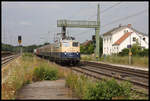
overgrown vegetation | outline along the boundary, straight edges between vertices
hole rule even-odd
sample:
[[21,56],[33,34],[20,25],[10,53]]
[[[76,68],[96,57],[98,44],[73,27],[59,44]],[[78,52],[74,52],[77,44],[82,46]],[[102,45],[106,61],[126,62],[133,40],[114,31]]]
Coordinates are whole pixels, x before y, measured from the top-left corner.
[[44,63],[42,64],[40,64],[39,67],[34,69],[34,75],[33,73],[34,79],[35,80],[54,80],[58,79],[58,69],[53,67],[50,67],[48,64]]
[[93,56],[91,55],[81,55],[81,60],[90,61],[96,60],[95,59],[94,54]]
[[19,90],[23,85],[31,83],[38,80],[56,80],[56,79],[64,77],[64,73],[60,70],[59,71],[57,65],[51,64],[45,60],[34,57],[31,53],[26,53],[21,56],[23,57],[18,58],[15,63],[11,64],[9,65],[11,66],[5,67],[5,68],[2,72],[2,99],[15,99],[15,97],[17,90]]
[[89,79],[86,77],[82,75],[80,76],[74,75],[76,74],[71,73],[66,79],[66,85],[71,88],[74,89],[75,92],[77,96],[78,96],[82,99],[95,100],[106,99],[104,100],[117,99],[129,99],[131,95],[131,87],[132,87],[131,83],[127,82],[123,82],[119,84],[117,82],[115,79],[108,80],[102,79],[104,80],[94,82]]
[[[101,57],[99,61],[108,62],[110,63],[121,64],[129,65],[129,56],[104,56],[106,57]],[[132,56],[131,61],[131,65],[134,66],[144,67],[148,67],[149,63],[148,62],[148,57],[134,56]]]

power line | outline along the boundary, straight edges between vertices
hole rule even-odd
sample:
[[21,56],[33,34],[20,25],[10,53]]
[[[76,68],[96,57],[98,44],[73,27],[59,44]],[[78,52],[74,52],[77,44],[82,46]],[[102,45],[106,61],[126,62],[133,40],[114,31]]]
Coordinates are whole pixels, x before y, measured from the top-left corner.
[[[120,1],[119,3],[112,5],[112,6],[105,9],[101,12],[102,14],[105,10],[105,12],[110,9],[122,3]],[[93,15],[89,17],[88,20],[94,17],[93,16]],[[74,17],[75,14],[72,14],[74,15],[68,18],[70,18]],[[88,9],[86,8],[88,7],[82,9],[83,12],[83,9]],[[81,8],[82,7],[78,8],[81,9]],[[95,14],[94,16],[96,16]],[[80,10],[80,12],[81,12],[81,11]],[[75,32],[76,32],[76,31],[75,30]]]
[[[102,11],[101,10],[101,14],[102,14],[108,10],[122,3],[120,2],[116,4],[115,4],[110,7],[107,8]],[[95,16],[97,16],[97,14],[95,15],[93,15],[88,18],[88,20],[94,17]]]
[[[122,3],[120,2],[116,4],[115,4],[110,7],[107,8],[102,11],[101,10],[101,15],[105,10],[105,12],[114,7]],[[93,15],[89,17],[88,20],[93,17],[95,16],[98,16],[96,15],[93,16]],[[83,31],[85,32],[77,33],[80,34],[88,31]]]
[[[83,11],[84,9],[87,9],[87,7],[83,8],[82,10],[80,10],[82,7],[79,8],[78,12],[77,12],[78,14],[75,13],[75,14],[74,14],[72,16],[67,19],[70,19],[76,15],[79,15],[80,12]],[[89,4],[88,7],[89,7]],[[80,10],[80,11],[79,11]]]
[[[109,25],[113,24],[119,21],[126,20],[133,17],[145,12],[146,11],[148,10],[146,9],[143,10],[132,15],[127,16],[113,21],[103,26],[100,27],[105,27]],[[79,34],[81,34],[88,31],[84,31],[84,32],[77,33]]]
[[113,21],[101,27],[104,27],[108,25],[110,25],[119,21],[126,20],[135,16],[139,16],[138,15],[143,13],[148,10],[146,9],[145,9],[141,11],[132,15],[127,16]]
[[116,4],[115,4],[110,7],[107,8],[100,12],[103,13],[112,8],[122,3],[120,2]]

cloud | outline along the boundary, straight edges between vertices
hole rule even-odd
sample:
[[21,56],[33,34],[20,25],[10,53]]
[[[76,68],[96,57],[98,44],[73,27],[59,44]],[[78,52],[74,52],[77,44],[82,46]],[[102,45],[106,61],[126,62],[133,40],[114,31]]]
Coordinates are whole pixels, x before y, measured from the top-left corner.
[[20,24],[26,26],[30,26],[33,25],[29,22],[25,21],[21,21]]

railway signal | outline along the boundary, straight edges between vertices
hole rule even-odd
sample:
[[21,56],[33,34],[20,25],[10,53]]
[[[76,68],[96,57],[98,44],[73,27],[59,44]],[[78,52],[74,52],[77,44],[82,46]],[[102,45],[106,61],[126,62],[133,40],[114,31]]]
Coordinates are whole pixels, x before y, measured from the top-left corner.
[[18,36],[18,41],[20,48],[20,54],[22,54],[22,49],[21,45],[22,41],[22,37],[20,36]]
[[19,46],[21,44],[22,40],[21,36],[18,36],[18,40]]

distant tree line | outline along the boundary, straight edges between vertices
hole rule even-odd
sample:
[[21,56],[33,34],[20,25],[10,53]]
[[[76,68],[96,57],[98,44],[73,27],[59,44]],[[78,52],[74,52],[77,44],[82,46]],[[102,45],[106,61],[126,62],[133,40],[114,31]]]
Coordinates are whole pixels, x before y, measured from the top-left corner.
[[15,46],[7,44],[3,44],[2,42],[2,50],[0,51],[4,51],[17,52],[15,53],[20,52],[20,47],[22,47],[24,53],[25,52],[33,52],[34,50],[35,49],[48,44],[50,43],[45,43],[41,45],[36,45],[22,46]]

